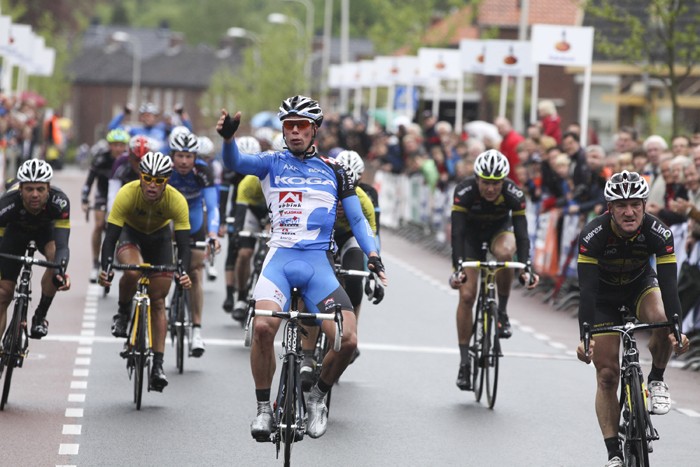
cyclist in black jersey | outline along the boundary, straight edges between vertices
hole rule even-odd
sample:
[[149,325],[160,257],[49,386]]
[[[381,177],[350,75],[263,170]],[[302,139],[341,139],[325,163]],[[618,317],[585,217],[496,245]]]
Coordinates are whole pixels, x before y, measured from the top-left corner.
[[97,181],[93,207],[94,227],[91,240],[93,260],[93,266],[89,277],[90,283],[96,283],[99,272],[99,255],[105,224],[109,179],[111,175],[114,163],[117,158],[127,151],[130,136],[124,129],[116,129],[109,132],[106,137],[109,149],[95,155],[93,160],[85,183],[82,188],[81,203],[83,211],[87,212],[89,208],[89,197],[93,183]]
[[[644,211],[649,191],[648,183],[637,173],[624,171],[612,176],[605,185],[605,197],[608,204],[608,211],[590,222],[580,233],[579,240],[578,275],[580,284],[579,324],[589,323],[594,327],[621,324],[623,320],[621,306],[632,310],[640,321],[650,323],[666,321],[675,314],[682,315],[677,288],[677,269],[672,232],[656,217]],[[577,357],[586,363],[594,362],[597,377],[596,412],[608,453],[607,467],[622,466],[623,457],[618,432],[620,412],[617,392],[620,372],[619,359],[620,337],[616,334],[602,334],[591,340],[589,353],[585,354],[582,341],[577,347]],[[656,414],[666,414],[670,408],[670,398],[667,385],[663,381],[664,371],[673,350],[682,354],[689,349],[687,337],[683,335],[680,347],[669,329],[660,328],[653,331],[648,345],[652,355],[652,368],[648,375],[649,411]],[[655,256],[658,274],[653,269],[649,259]]]
[[[40,252],[51,262],[69,261],[70,203],[62,189],[49,185],[53,175],[52,167],[44,160],[30,159],[22,164],[18,170],[16,179],[19,183],[15,184],[0,197],[0,252],[16,255],[23,255],[29,242],[34,239]],[[48,334],[47,312],[57,291],[64,291],[70,289],[70,279],[67,273],[52,269],[46,269],[41,280],[42,295],[32,320],[30,337],[40,339]],[[4,332],[8,305],[12,299],[16,281],[22,267],[21,263],[2,258],[0,262],[0,334]]]
[[[478,288],[478,269],[468,269],[464,272],[459,265],[464,260],[484,260],[481,247],[484,242],[488,243],[490,251],[498,261],[511,261],[516,252],[519,261],[529,265],[520,273],[520,281],[528,281],[528,288],[535,288],[540,278],[530,270],[529,243],[525,213],[525,199],[523,191],[512,180],[504,178],[509,174],[509,162],[503,154],[495,150],[488,150],[477,157],[474,164],[475,177],[466,178],[455,187],[451,218],[452,230],[452,257],[454,272],[449,281],[451,288],[460,290],[460,297],[457,308],[457,328],[460,353],[460,364],[456,385],[463,390],[471,390],[469,347],[473,324],[472,311]],[[501,338],[509,338],[512,334],[506,309],[513,277],[512,269],[503,269],[496,274],[499,303],[499,334]]]

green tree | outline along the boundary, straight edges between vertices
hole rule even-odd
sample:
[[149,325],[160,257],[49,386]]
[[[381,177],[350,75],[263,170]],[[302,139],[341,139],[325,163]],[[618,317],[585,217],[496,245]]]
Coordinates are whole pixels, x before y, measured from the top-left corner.
[[595,34],[596,50],[610,58],[640,66],[643,72],[661,81],[668,93],[672,108],[672,134],[678,134],[680,124],[678,99],[681,83],[690,76],[700,59],[700,49],[697,45],[697,29],[700,22],[700,0],[648,0],[644,1],[632,0],[588,0],[585,8],[587,13],[603,20],[606,26],[597,28]]

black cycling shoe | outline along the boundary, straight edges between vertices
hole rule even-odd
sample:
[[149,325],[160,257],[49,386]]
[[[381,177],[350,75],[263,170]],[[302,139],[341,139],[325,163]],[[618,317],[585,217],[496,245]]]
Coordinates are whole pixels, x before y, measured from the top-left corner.
[[30,332],[30,337],[34,339],[40,339],[46,336],[48,332],[48,321],[44,318],[34,315],[32,319],[32,324]]
[[499,317],[498,323],[499,333],[499,337],[503,339],[509,339],[512,335],[512,331],[508,316],[503,312]]
[[129,315],[118,313],[113,316],[113,321],[111,329],[111,332],[114,337],[119,337],[123,338],[128,337],[127,330],[129,319]]
[[150,377],[150,388],[155,391],[162,392],[164,388],[168,385],[168,382],[162,367],[162,364],[154,363],[152,369]]
[[472,391],[472,378],[471,369],[470,365],[460,365],[458,374],[456,384],[459,389],[463,391]]
[[226,313],[229,313],[233,311],[234,303],[234,301],[233,296],[227,296],[227,297],[223,303],[222,307]]

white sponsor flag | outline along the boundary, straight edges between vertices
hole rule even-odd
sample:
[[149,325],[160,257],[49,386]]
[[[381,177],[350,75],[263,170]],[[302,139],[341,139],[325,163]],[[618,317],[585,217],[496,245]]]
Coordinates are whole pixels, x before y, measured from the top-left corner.
[[533,75],[534,71],[534,66],[531,55],[531,45],[529,41],[501,40],[487,40],[486,43],[486,49],[488,52],[485,57],[483,65],[485,75],[494,75],[521,76],[528,77]]
[[435,78],[447,80],[458,80],[462,72],[460,52],[458,49],[434,48],[420,48],[418,55],[420,66],[420,74],[421,78]]
[[12,23],[10,16],[0,16],[0,54],[4,54],[8,50],[10,43],[10,27]]
[[13,59],[16,60],[19,65],[23,67],[30,63],[34,45],[34,35],[31,26],[23,24],[12,24],[10,27],[10,49]]
[[588,66],[592,63],[594,28],[590,27],[583,27],[537,24],[532,26],[532,51],[533,61],[538,64],[565,66]]
[[334,64],[329,66],[328,77],[328,84],[329,88],[333,89],[337,89],[341,87],[343,83],[342,82],[342,70],[341,65]]
[[484,74],[484,65],[487,52],[487,42],[483,40],[461,39],[459,46],[462,68],[466,73]]

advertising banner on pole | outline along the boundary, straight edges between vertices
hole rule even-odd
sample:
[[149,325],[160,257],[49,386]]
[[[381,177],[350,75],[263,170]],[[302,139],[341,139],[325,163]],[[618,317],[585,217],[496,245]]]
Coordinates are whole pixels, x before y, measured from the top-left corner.
[[531,43],[527,41],[494,40],[485,41],[485,48],[488,52],[484,58],[483,67],[483,73],[486,75],[496,75],[500,76],[504,75],[517,77],[518,76],[529,77],[533,75],[534,71],[534,65],[532,61],[531,50]]
[[565,66],[590,66],[592,62],[594,30],[592,27],[581,27],[537,24],[532,26],[532,58],[534,63],[546,65]]
[[476,74],[484,74],[484,65],[487,52],[486,47],[486,41],[480,40],[462,39],[459,44],[459,48],[461,59],[462,68],[464,72]]

